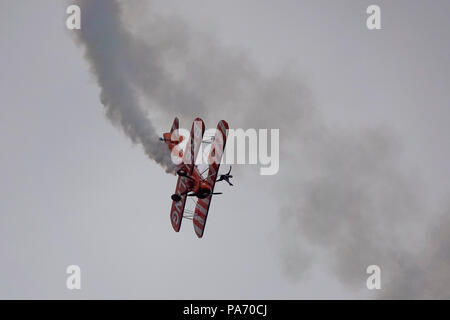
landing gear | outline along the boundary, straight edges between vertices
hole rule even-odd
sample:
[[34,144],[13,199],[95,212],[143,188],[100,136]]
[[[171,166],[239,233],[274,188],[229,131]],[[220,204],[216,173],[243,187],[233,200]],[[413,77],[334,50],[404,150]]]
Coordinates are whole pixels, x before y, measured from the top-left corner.
[[200,189],[196,195],[199,199],[203,199],[207,197],[211,194],[211,189],[207,188],[203,188],[201,189]]
[[176,202],[180,201],[181,199],[182,201],[182,196],[187,195],[189,191],[190,190],[187,190],[179,194],[175,194],[177,193],[171,195],[171,199]]
[[221,192],[211,192],[211,189],[206,188],[202,188],[204,189],[200,189],[197,193],[188,193],[188,191],[185,192],[180,194],[173,194],[171,195],[171,199],[176,202],[181,201],[183,196],[185,195],[191,197],[196,197],[200,199],[204,199],[211,195],[219,195],[223,193]]

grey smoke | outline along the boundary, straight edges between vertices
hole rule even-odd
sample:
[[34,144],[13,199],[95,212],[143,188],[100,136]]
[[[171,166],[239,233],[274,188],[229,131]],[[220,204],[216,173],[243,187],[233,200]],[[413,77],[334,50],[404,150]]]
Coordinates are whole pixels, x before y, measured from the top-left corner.
[[[158,135],[147,116],[147,112],[140,106],[138,94],[132,84],[133,82],[131,77],[137,66],[132,64],[133,58],[131,50],[133,46],[132,40],[122,26],[118,4],[114,1],[80,1],[79,5],[83,8],[83,28],[75,33],[78,39],[85,47],[85,56],[90,66],[92,72],[96,77],[101,90],[101,101],[105,108],[107,117],[116,125],[120,126],[133,142],[142,144],[147,155],[169,171],[173,168],[169,152],[158,139]],[[148,70],[157,77],[156,70]]]
[[222,118],[228,120],[233,127],[280,128],[281,156],[280,174],[272,180],[280,200],[280,255],[286,275],[298,280],[316,259],[324,257],[341,281],[356,289],[363,288],[366,276],[365,267],[377,263],[383,270],[385,298],[450,298],[450,279],[448,275],[450,234],[446,228],[449,213],[442,214],[442,220],[428,229],[424,217],[429,211],[421,200],[420,179],[403,170],[400,159],[401,144],[387,128],[349,131],[325,126],[307,88],[295,73],[285,70],[273,75],[263,75],[244,53],[223,46],[210,35],[195,32],[179,17],[158,15],[141,2],[123,3],[110,0],[79,0],[83,18],[83,27],[77,39],[85,46],[87,59],[101,89],[101,99],[107,111],[107,116],[135,142],[142,144],[148,156],[168,168],[167,154],[160,147],[151,119],[161,114],[178,115],[191,120],[198,115],[213,123]]

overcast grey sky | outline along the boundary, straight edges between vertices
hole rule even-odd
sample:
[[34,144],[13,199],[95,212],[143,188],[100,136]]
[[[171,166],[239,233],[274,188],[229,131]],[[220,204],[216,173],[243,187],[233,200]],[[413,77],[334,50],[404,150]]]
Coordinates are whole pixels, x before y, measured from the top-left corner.
[[[379,294],[365,289],[365,265],[352,266],[351,272],[343,272],[330,261],[341,247],[332,250],[315,235],[298,235],[283,223],[284,216],[279,214],[281,201],[287,206],[295,200],[291,192],[280,197],[276,181],[300,179],[311,171],[306,165],[281,170],[282,177],[263,177],[241,167],[235,178],[235,187],[218,186],[225,194],[213,200],[204,239],[196,239],[190,221],[185,221],[179,234],[173,232],[169,220],[170,196],[177,180],[146,157],[141,146],[135,145],[116,127],[108,121],[100,101],[97,82],[83,56],[83,48],[75,43],[65,25],[66,2],[61,1],[0,0],[0,95],[0,298],[363,298],[376,298]],[[437,247],[448,248],[448,242],[428,241],[428,231],[438,220],[439,212],[446,210],[450,187],[449,152],[450,120],[449,91],[450,72],[448,1],[258,1],[154,0],[151,11],[181,19],[193,30],[210,34],[221,51],[241,52],[264,77],[284,70],[295,73],[301,79],[311,103],[329,128],[345,128],[351,137],[361,134],[361,127],[387,132],[395,149],[395,167],[412,185],[412,193],[420,198],[422,231],[425,245],[431,253]],[[380,5],[382,12],[382,30],[370,31],[365,27],[366,7],[373,3]],[[65,268],[71,264],[80,265],[82,272],[82,291],[67,291]],[[154,112],[151,116],[158,131],[167,131],[176,112]],[[409,287],[402,280],[403,291],[392,296],[418,297],[417,284]],[[286,272],[285,250],[293,253],[299,270]],[[224,113],[208,112],[207,127],[213,127]],[[128,14],[143,20],[127,22],[137,25],[146,23],[147,11],[139,14],[131,10]],[[397,277],[405,276],[415,266],[407,265],[395,271]],[[436,289],[431,296],[449,299],[448,290]],[[184,115],[182,126],[188,127],[197,114]],[[243,123],[238,114],[229,114],[230,125]],[[304,245],[316,256],[298,254],[297,249]],[[410,221],[407,215],[393,222],[394,228]],[[427,274],[427,281],[450,283]],[[397,291],[384,282],[383,291]],[[444,227],[442,239],[450,240]],[[398,210],[409,211],[407,203]],[[449,264],[440,264],[445,273]],[[396,243],[392,243],[390,250],[397,250]],[[355,256],[364,254],[354,250]]]

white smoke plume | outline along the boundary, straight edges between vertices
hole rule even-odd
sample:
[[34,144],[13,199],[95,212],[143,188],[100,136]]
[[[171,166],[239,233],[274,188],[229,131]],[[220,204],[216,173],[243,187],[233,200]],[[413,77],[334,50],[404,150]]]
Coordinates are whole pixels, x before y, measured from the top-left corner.
[[450,234],[444,224],[448,218],[448,212],[442,215],[443,221],[427,229],[425,221],[428,211],[421,198],[417,178],[404,172],[399,159],[399,143],[387,129],[350,131],[326,127],[313,103],[308,89],[294,73],[284,70],[272,76],[264,76],[244,53],[225,48],[211,36],[195,32],[182,18],[160,16],[141,2],[120,2],[112,0],[79,0],[83,24],[77,38],[86,49],[86,57],[101,89],[101,99],[111,120],[122,128],[133,141],[141,143],[149,157],[166,167],[170,166],[165,150],[161,148],[148,114],[180,115],[190,119],[199,116],[212,121],[226,119],[235,127],[250,128],[280,128],[280,174],[272,180],[279,200],[289,204],[280,206],[280,253],[283,267],[289,277],[296,279],[319,257],[325,256],[339,280],[357,289],[365,285],[365,267],[372,264],[380,265],[384,273],[384,298],[450,298],[450,278],[447,272],[450,260],[447,246],[450,240]]

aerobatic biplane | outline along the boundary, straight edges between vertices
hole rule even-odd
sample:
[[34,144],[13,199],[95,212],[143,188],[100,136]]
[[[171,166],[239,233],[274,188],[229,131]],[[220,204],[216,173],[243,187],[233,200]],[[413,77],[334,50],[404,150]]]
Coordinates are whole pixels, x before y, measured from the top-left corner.
[[[203,235],[212,197],[213,195],[222,194],[219,192],[214,193],[214,189],[219,170],[222,155],[225,147],[228,130],[228,123],[222,119],[218,124],[215,136],[209,141],[203,141],[203,137],[205,130],[205,125],[202,119],[198,118],[194,120],[188,141],[184,141],[184,137],[178,133],[179,125],[179,121],[176,117],[169,133],[164,133],[160,140],[166,143],[172,155],[179,158],[180,162],[176,168],[178,179],[176,186],[175,193],[171,195],[172,203],[170,214],[170,218],[174,231],[179,232],[183,218],[191,219],[196,234],[200,239]],[[211,149],[208,157],[207,168],[201,171],[195,162],[201,145],[201,143],[211,143]],[[185,209],[186,203],[188,197],[196,197],[195,209],[191,210]],[[230,170],[227,174],[221,175],[220,181],[226,180],[229,184]],[[185,147],[183,151],[180,144],[183,140],[185,143]]]

